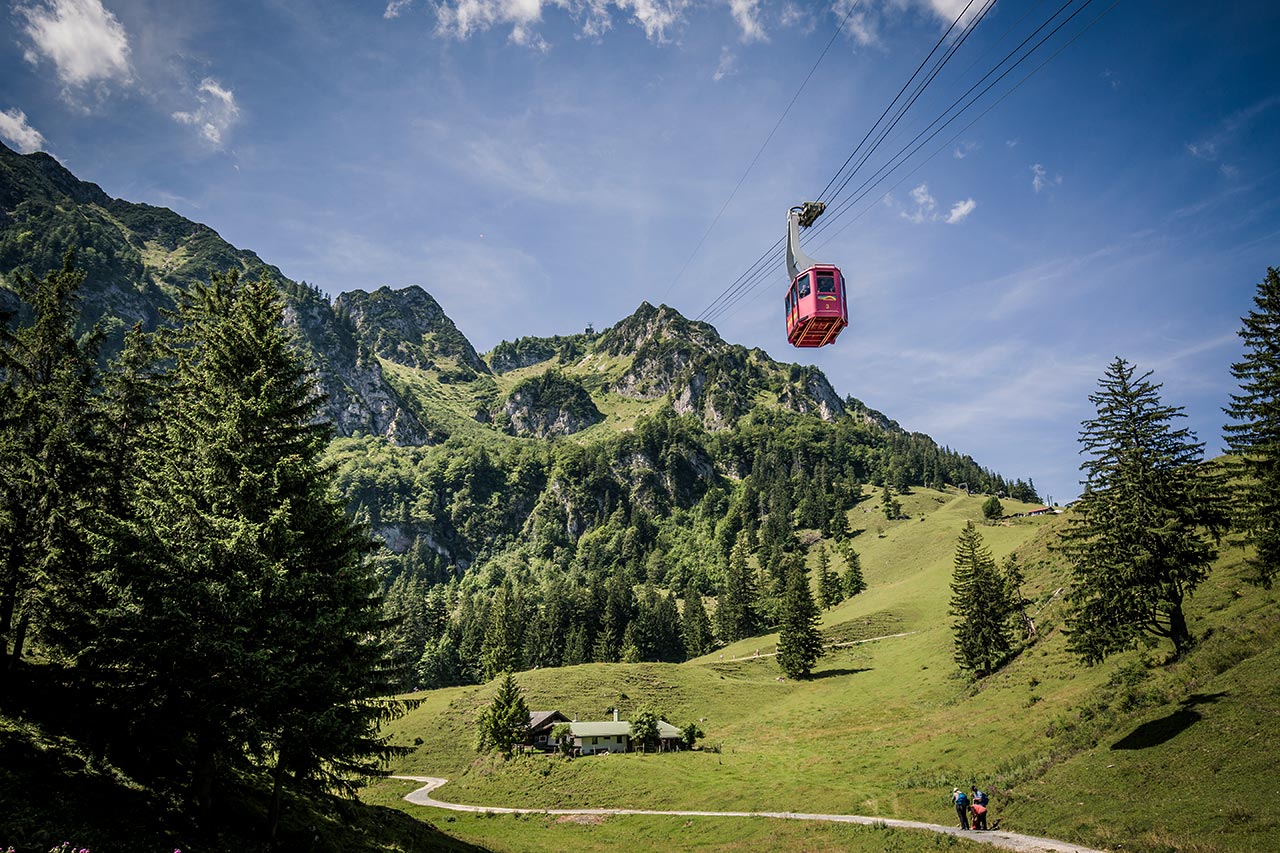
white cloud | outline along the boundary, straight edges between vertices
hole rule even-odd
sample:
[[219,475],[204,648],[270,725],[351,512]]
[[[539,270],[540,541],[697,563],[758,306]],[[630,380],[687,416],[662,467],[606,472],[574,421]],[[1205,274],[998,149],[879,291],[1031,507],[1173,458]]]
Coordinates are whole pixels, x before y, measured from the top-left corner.
[[39,131],[31,127],[24,112],[16,108],[0,112],[0,136],[16,147],[19,152],[25,154],[35,152],[43,149],[46,143],[45,139]]
[[384,10],[383,17],[388,20],[396,18],[408,7],[412,4],[413,0],[390,0]]
[[956,224],[962,221],[970,215],[976,207],[976,201],[971,198],[962,201],[956,202],[952,207],[948,215],[945,220],[947,224]]
[[54,63],[58,77],[65,85],[78,87],[95,82],[116,81],[126,83],[131,81],[130,48],[127,35],[119,20],[97,0],[45,0],[36,4],[15,6],[15,12],[24,21],[23,30],[33,43],[23,53],[27,61],[37,65],[44,58]]
[[[581,22],[581,35],[588,37],[598,37],[612,28],[614,11],[627,17],[629,21],[643,29],[648,40],[661,43],[668,41],[668,34],[680,21],[693,0],[444,0],[435,6],[437,17],[436,35],[461,41],[496,27],[510,27],[510,41],[545,51],[550,46],[537,32],[545,8],[560,9]],[[729,0],[735,17],[741,7],[754,22],[755,0]],[[383,17],[394,17],[402,8],[410,0],[392,0]],[[739,20],[746,33],[748,25]]]
[[1016,147],[1020,142],[1020,138],[1007,139],[1005,143],[1008,149],[1012,149]]
[[736,57],[732,50],[727,47],[722,47],[719,61],[716,69],[713,75],[713,80],[718,82],[727,76],[730,76],[736,73]]
[[743,42],[758,41],[768,41],[767,36],[759,20],[759,12],[760,0],[728,0],[729,7],[732,15],[741,28]]
[[916,206],[915,211],[910,213],[906,211],[901,212],[901,217],[914,224],[921,224],[934,218],[934,213],[936,206],[936,201],[928,190],[927,183],[922,183],[910,191],[910,196]]
[[816,23],[812,11],[787,0],[782,6],[779,16],[779,24],[784,27],[799,27],[806,33],[812,31]]
[[968,141],[963,141],[953,152],[954,159],[964,159],[979,147],[977,143]]
[[1046,169],[1042,164],[1037,163],[1029,167],[1033,173],[1033,190],[1038,193],[1051,186],[1062,184],[1063,179],[1060,174],[1050,178]]
[[172,117],[180,123],[196,127],[202,138],[212,145],[219,148],[223,147],[228,131],[238,122],[240,111],[235,99],[234,93],[212,78],[205,78],[201,83],[195,95],[199,105],[192,111],[173,112]]

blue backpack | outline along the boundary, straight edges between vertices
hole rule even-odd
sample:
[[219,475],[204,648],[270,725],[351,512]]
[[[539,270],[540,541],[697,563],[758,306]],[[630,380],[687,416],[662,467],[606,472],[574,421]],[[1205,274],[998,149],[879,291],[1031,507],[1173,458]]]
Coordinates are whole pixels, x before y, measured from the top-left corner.
[[968,806],[968,798],[966,794],[962,791],[957,794],[956,799],[956,806]]
[[987,804],[987,797],[985,793],[980,790],[975,791],[974,801],[976,804],[986,806]]

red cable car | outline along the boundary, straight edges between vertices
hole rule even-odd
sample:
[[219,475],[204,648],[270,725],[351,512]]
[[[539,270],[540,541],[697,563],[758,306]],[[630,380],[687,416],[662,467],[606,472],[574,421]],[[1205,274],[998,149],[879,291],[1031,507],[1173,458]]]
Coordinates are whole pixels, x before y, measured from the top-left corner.
[[825,208],[825,204],[818,202],[808,202],[789,211],[786,262],[791,285],[785,299],[788,342],[797,347],[813,348],[831,344],[848,324],[845,282],[840,270],[833,265],[816,263],[801,251],[799,245],[799,227],[809,227]]

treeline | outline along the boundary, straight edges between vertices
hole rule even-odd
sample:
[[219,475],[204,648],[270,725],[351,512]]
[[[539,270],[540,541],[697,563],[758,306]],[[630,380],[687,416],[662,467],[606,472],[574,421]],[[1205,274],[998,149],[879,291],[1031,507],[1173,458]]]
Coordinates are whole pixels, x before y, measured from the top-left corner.
[[[783,411],[757,411],[731,430],[711,434],[696,418],[667,411],[638,420],[634,429],[590,444],[508,442],[487,446],[454,440],[439,448],[396,448],[381,439],[341,439],[331,449],[340,488],[360,515],[401,552],[383,551],[375,559],[387,584],[387,616],[398,624],[394,634],[399,660],[413,671],[412,688],[485,681],[501,671],[597,661],[681,661],[779,625],[789,573],[809,552],[799,533],[810,530],[823,540],[819,581],[827,575],[827,606],[861,588],[860,576],[851,589],[842,577],[858,567],[848,520],[868,481],[903,493],[927,480],[1008,485],[960,454],[937,446],[925,436],[894,433],[851,417],[830,422]],[[1022,493],[1034,501],[1034,486],[1022,483]]]
[[285,792],[346,790],[392,753],[377,727],[404,706],[384,699],[401,680],[384,643],[379,580],[366,557],[373,545],[366,528],[348,515],[321,460],[331,429],[317,420],[321,400],[283,325],[280,292],[270,279],[242,282],[234,272],[184,293],[170,325],[156,335],[133,330],[108,368],[99,368],[100,330],[78,335],[78,296],[84,276],[68,254],[62,267],[39,280],[17,272],[12,278],[28,319],[0,318],[0,681],[4,706],[21,712],[62,695],[23,695],[18,684],[58,685],[76,699],[61,716],[88,751],[201,818],[211,818],[244,783],[270,793],[264,805],[268,837],[274,834]]

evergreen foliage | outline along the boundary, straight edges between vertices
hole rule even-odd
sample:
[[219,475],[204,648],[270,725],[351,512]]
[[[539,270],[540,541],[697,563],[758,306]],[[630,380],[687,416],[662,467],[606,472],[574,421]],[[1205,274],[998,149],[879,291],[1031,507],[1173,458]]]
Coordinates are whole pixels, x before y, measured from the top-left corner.
[[859,555],[852,545],[851,541],[847,540],[841,544],[841,550],[846,562],[846,569],[842,579],[845,597],[853,597],[866,589],[866,584],[862,572]]
[[1076,503],[1061,544],[1073,572],[1068,648],[1090,664],[1136,644],[1143,636],[1168,638],[1179,656],[1193,643],[1182,604],[1205,577],[1217,551],[1200,524],[1218,529],[1220,497],[1216,481],[1199,469],[1202,446],[1189,430],[1172,426],[1183,411],[1160,401],[1160,385],[1150,382],[1151,371],[1135,377],[1135,367],[1117,356],[1099,382],[1100,390],[1089,397],[1098,414],[1082,424],[1081,437],[1085,491]]
[[950,613],[957,620],[952,626],[955,639],[955,659],[961,669],[983,676],[993,673],[1009,656],[1013,644],[1009,623],[1010,614],[1014,609],[1006,579],[998,572],[992,555],[986,547],[976,526],[969,521],[958,538],[951,585],[952,593]]
[[820,611],[812,596],[808,571],[802,556],[797,554],[787,559],[786,574],[786,584],[777,649],[777,659],[780,666],[790,678],[809,678],[816,660],[823,655],[823,641],[819,623]]
[[1270,266],[1264,279],[1259,283],[1254,300],[1255,308],[1242,319],[1243,327],[1238,333],[1245,343],[1246,354],[1243,360],[1232,365],[1232,374],[1240,383],[1240,394],[1233,394],[1231,404],[1224,410],[1234,422],[1224,427],[1229,449],[1239,457],[1234,466],[1244,475],[1237,484],[1234,505],[1237,524],[1257,550],[1251,560],[1255,582],[1269,589],[1280,567],[1280,270]]
[[989,521],[997,520],[1002,517],[1004,513],[1004,509],[1002,504],[997,496],[991,494],[982,505],[982,512],[985,519]]
[[829,555],[824,542],[818,548],[818,564],[819,596],[823,609],[830,609],[845,599],[844,586],[840,578],[832,568]]
[[681,633],[686,653],[691,658],[698,657],[712,651],[716,646],[709,618],[707,614],[701,593],[695,590],[686,594],[681,615]]
[[497,751],[506,759],[511,758],[515,751],[527,741],[529,732],[529,710],[512,673],[505,673],[502,678],[496,696],[480,715],[477,743],[477,750],[481,752]]
[[730,643],[758,633],[761,626],[758,608],[758,597],[754,574],[748,562],[747,533],[740,533],[731,552],[723,586],[717,604],[718,633],[725,642]]

